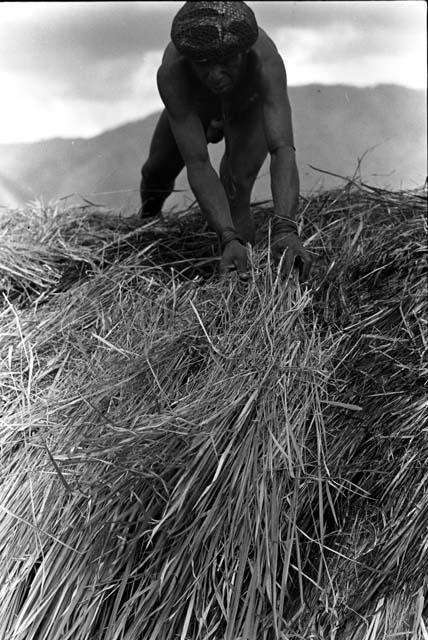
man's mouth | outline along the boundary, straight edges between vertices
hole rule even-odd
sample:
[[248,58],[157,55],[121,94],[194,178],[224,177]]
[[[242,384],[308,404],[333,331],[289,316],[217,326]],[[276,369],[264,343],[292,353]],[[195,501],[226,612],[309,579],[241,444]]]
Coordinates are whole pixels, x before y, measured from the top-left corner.
[[208,84],[210,90],[214,93],[224,93],[230,90],[231,86],[230,83],[224,82],[220,83],[211,84],[213,83]]

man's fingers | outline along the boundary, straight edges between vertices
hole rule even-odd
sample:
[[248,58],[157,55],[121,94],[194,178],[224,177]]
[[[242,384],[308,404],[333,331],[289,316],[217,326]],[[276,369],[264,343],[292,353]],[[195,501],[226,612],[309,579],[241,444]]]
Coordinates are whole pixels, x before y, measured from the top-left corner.
[[281,254],[274,248],[272,248],[271,251],[271,255],[274,262],[274,263],[278,264],[280,260]]
[[271,249],[271,254],[275,262],[279,264],[282,258],[283,261],[281,266],[284,267],[284,262],[286,258],[290,253],[290,247],[286,246],[287,247],[280,246],[282,245],[278,245],[276,246],[272,246]]
[[238,275],[240,280],[247,281],[250,279],[250,272],[246,269],[247,270],[242,270],[238,271]]
[[308,279],[312,263],[312,259],[310,255],[305,249],[301,241],[296,234],[286,234],[273,240],[271,247],[271,254],[274,261],[280,264],[281,276],[288,279],[294,267],[298,268],[299,274],[299,281],[304,282]]
[[247,280],[250,278],[250,274],[248,268],[247,260],[236,260],[234,264],[236,269],[238,273],[239,278],[242,280]]
[[[312,259],[306,252],[303,254],[296,254],[289,248],[287,248],[280,257],[283,261],[281,267],[281,275],[287,279],[290,275],[294,266],[299,268],[299,278],[300,282],[304,282],[308,279],[312,263]],[[277,256],[273,256],[278,260]]]
[[300,267],[299,265],[300,278],[301,282],[305,282],[308,280],[310,271],[312,264],[312,259],[307,253],[301,260]]
[[281,270],[281,276],[287,278],[290,274],[293,267],[295,256],[293,252],[289,246],[281,251],[279,250],[273,251],[273,256],[275,261],[278,265]]
[[294,264],[295,256],[292,251],[288,248],[285,252],[281,272],[284,277],[288,279],[289,276],[292,270]]
[[220,275],[226,275],[233,271],[237,271],[240,280],[248,280],[250,277],[250,273],[248,267],[248,260],[246,256],[245,257],[241,256],[228,256],[226,259],[224,256],[220,263]]
[[222,276],[228,273],[233,267],[223,258],[220,263],[220,273]]

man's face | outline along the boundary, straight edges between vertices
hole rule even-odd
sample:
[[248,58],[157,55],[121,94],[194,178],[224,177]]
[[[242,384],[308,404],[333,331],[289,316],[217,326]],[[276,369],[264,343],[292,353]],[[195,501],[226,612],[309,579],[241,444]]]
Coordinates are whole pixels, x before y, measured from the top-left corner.
[[190,61],[192,69],[202,84],[208,88],[212,93],[217,95],[224,94],[231,92],[236,85],[240,77],[243,66],[244,56],[242,52],[232,57],[218,62],[202,62]]

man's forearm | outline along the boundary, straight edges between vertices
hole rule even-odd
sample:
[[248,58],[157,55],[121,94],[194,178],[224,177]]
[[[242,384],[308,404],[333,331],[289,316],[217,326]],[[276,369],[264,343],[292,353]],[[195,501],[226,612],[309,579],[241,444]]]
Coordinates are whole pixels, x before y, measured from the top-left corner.
[[[271,154],[271,163],[270,167],[271,179],[271,186],[274,209],[274,228],[281,229],[282,227],[287,228],[286,222],[291,220],[290,225],[292,228],[297,213],[299,196],[299,178],[293,149],[289,147],[280,147]],[[284,224],[280,223],[283,219]]]
[[188,180],[191,188],[199,204],[201,209],[206,216],[209,224],[217,234],[221,237],[224,230],[234,228],[228,201],[222,184],[217,174],[213,168],[210,162],[203,162],[193,164],[187,167]]

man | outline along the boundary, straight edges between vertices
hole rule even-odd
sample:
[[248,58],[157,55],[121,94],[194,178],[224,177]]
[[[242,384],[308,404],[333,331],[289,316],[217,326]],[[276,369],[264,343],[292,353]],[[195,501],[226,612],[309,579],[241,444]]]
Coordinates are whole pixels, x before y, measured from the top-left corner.
[[[303,281],[308,277],[311,259],[298,236],[295,218],[298,205],[299,187],[286,74],[283,62],[273,42],[258,25],[251,9],[243,2],[187,1],[174,18],[171,31],[171,41],[166,48],[157,78],[159,92],[165,106],[153,135],[149,156],[142,169],[141,193],[143,217],[159,214],[164,201],[172,191],[177,174],[186,166],[189,184],[210,226],[219,236],[222,251],[221,268],[223,272],[235,269],[242,278],[247,274],[247,242],[254,243],[255,227],[250,208],[250,198],[255,179],[268,153],[271,158],[270,171],[273,203],[272,250],[274,259],[278,260],[284,252],[283,271],[288,275],[296,261]],[[208,142],[217,142],[225,137],[225,152],[218,177],[210,162],[207,147]]]

